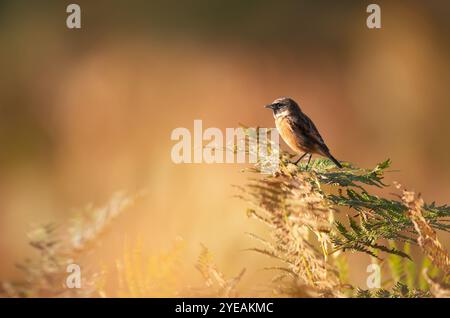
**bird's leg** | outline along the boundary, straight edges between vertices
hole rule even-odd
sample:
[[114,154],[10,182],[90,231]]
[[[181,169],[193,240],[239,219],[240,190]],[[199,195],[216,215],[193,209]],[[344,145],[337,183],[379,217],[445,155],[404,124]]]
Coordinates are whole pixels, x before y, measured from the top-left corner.
[[311,160],[312,156],[312,153],[310,153],[308,161],[306,166],[306,170],[308,170],[309,164]]
[[293,164],[297,165],[300,160],[304,158],[307,154],[308,153],[305,153]]

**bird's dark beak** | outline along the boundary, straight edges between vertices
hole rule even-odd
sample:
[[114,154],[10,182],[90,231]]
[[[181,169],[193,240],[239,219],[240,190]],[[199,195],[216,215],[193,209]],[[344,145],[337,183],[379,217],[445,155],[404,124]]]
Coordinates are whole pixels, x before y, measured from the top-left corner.
[[268,104],[270,105],[266,105],[265,108],[270,109],[274,110],[273,109],[277,106],[274,104]]

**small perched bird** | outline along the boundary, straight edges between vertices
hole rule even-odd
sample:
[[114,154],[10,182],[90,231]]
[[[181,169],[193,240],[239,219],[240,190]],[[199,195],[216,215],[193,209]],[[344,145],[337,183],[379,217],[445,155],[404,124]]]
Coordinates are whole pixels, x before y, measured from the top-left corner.
[[328,158],[334,162],[337,167],[342,168],[342,165],[331,154],[323,139],[319,133],[316,127],[310,118],[302,112],[298,104],[291,98],[282,97],[277,99],[272,103],[264,107],[274,110],[272,111],[275,119],[276,127],[283,139],[294,152],[299,153],[305,152],[295,163],[296,164],[304,157],[308,154],[310,155],[307,166],[308,168],[313,153],[314,154],[319,154]]

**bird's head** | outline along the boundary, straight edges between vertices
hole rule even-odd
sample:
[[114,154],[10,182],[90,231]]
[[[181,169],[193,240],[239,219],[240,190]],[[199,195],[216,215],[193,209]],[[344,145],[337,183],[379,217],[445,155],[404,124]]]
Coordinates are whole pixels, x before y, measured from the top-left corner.
[[282,98],[278,98],[275,100],[270,104],[265,106],[265,108],[272,109],[275,116],[280,115],[284,113],[291,113],[289,112],[300,110],[300,109],[298,105],[293,99],[286,97],[280,97]]

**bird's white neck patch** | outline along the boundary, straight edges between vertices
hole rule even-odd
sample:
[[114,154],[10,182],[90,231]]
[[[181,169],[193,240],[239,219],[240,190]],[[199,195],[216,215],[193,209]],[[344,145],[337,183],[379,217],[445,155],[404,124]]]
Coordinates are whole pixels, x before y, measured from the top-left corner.
[[288,109],[286,109],[280,112],[274,113],[274,116],[276,119],[285,117],[289,115],[290,113]]

